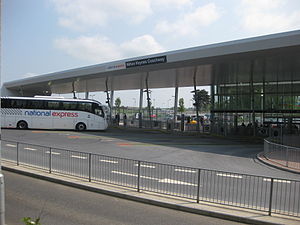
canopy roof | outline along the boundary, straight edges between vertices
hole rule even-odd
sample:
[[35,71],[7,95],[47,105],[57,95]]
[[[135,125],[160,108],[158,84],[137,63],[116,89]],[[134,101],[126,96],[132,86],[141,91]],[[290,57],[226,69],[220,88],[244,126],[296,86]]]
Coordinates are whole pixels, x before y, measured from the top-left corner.
[[300,49],[300,30],[288,32],[257,37],[209,45],[162,53],[132,58],[68,70],[51,73],[4,83],[3,85],[5,90],[14,95],[22,95],[26,96],[39,95],[48,95],[52,93],[62,94],[74,91],[79,92],[87,92],[113,90],[119,90],[142,89],[146,88],[146,79],[148,79],[148,88],[160,88],[193,86],[193,78],[196,73],[196,85],[203,86],[212,84],[213,64],[243,58],[247,59],[258,57],[264,55],[284,54],[284,52],[293,50]]

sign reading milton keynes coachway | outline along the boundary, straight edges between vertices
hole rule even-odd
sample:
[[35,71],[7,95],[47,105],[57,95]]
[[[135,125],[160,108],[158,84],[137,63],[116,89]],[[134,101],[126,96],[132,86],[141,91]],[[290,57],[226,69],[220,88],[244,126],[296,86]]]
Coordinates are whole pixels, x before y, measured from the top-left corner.
[[167,57],[165,56],[161,56],[157,57],[149,58],[138,60],[129,61],[124,64],[126,64],[126,68],[129,68],[142,66],[154,64],[166,63],[167,61]]

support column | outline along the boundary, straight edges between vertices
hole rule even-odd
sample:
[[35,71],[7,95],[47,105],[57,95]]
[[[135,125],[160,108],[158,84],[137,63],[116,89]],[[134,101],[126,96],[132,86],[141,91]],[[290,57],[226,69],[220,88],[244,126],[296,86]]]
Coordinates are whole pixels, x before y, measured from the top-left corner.
[[109,109],[110,113],[109,111],[110,115],[109,113],[110,120],[110,123],[112,123],[112,108],[110,102],[111,102],[110,99],[108,87],[108,77],[106,80],[106,92],[105,90],[107,98],[106,104],[107,102]]
[[146,86],[147,102],[148,112],[150,123],[150,127],[152,130],[153,126],[152,124],[151,109],[151,104],[148,85],[148,75],[149,75],[147,72],[146,81]]
[[212,133],[216,133],[215,128],[215,120],[214,122],[215,118],[214,114],[215,106],[215,81],[216,65],[212,65],[212,76],[211,80],[212,78],[211,87],[211,100],[210,117],[210,131],[211,135]]
[[174,109],[173,124],[173,131],[176,125],[177,114],[178,102],[178,87],[175,87],[175,94],[174,105]]
[[264,126],[265,122],[265,110],[266,106],[265,105],[265,84],[266,68],[266,59],[264,59],[263,64],[263,86],[262,101],[261,107],[262,113],[262,123]]
[[140,93],[139,106],[139,128],[142,128],[142,114],[143,100],[143,89],[140,89]]
[[196,89],[196,81],[197,67],[195,67],[193,80],[194,86],[195,101],[196,105],[196,112],[197,120],[196,129],[198,133],[200,131],[200,127],[199,112],[199,104],[197,96],[199,94],[196,92],[200,91]]
[[112,90],[110,91],[111,101],[111,113],[113,113],[114,107],[114,91]]
[[24,97],[22,96],[24,96],[23,89],[21,86],[19,90],[20,96]]
[[75,81],[72,82],[72,87],[73,99],[76,99],[76,95],[75,86]]
[[253,74],[254,68],[253,70],[254,64],[253,60],[251,60],[250,69],[250,89],[251,103],[252,119],[253,135],[254,136],[256,136],[257,123],[256,123],[255,119],[255,115],[254,98],[254,93],[253,78]]
[[85,92],[85,99],[89,99],[89,92]]

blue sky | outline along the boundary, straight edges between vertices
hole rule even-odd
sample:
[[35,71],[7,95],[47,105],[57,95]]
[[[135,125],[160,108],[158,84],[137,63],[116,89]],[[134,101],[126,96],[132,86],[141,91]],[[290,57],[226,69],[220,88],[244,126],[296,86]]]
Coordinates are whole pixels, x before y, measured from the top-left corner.
[[[177,0],[40,0],[2,0],[2,54],[1,77],[2,82],[74,68],[137,56],[232,40],[300,29],[300,0]],[[155,100],[157,106],[170,106],[174,90],[168,89],[166,90],[153,90],[152,96]],[[130,91],[128,92],[116,92],[115,96],[120,97],[124,105],[138,104],[136,98],[138,91]],[[190,88],[180,89],[179,97],[184,97],[187,107],[191,104]],[[92,97],[104,102],[104,95],[101,93]]]

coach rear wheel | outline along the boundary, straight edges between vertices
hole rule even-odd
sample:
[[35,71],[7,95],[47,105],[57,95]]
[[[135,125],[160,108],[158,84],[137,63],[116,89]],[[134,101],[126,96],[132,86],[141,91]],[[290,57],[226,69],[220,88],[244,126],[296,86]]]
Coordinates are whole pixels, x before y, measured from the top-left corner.
[[27,129],[28,127],[28,125],[26,121],[19,121],[17,124],[17,128],[20,129]]
[[83,123],[78,123],[76,126],[76,130],[78,131],[82,131],[86,130],[86,125]]

